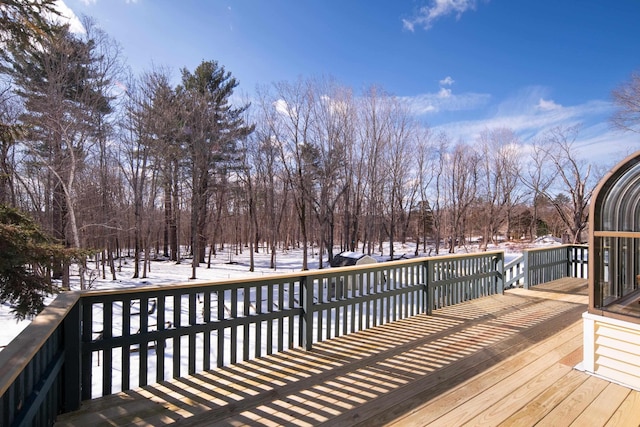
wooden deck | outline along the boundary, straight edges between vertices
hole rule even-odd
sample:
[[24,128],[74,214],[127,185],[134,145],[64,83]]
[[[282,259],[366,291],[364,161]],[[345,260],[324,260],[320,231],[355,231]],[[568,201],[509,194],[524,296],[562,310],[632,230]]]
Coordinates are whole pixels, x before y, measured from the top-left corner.
[[586,310],[587,298],[586,280],[564,279],[527,291],[520,289],[435,311],[432,316],[421,315],[315,345],[313,351],[294,350],[185,378],[166,382],[86,402],[79,411],[59,416],[58,426],[164,425],[173,423],[196,426],[227,425],[329,425],[333,426],[372,425],[420,426],[427,425],[587,425],[640,426],[640,393],[586,374],[574,368],[582,359],[582,313]]

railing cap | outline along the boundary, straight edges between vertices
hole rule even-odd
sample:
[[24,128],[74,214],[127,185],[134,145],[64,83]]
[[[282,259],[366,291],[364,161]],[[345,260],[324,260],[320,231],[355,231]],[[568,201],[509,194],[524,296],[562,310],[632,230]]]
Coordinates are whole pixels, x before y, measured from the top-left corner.
[[40,313],[35,317],[31,323],[0,352],[0,397],[4,394],[18,376],[35,356],[46,341],[55,331],[80,298],[80,291],[69,291],[60,294]]

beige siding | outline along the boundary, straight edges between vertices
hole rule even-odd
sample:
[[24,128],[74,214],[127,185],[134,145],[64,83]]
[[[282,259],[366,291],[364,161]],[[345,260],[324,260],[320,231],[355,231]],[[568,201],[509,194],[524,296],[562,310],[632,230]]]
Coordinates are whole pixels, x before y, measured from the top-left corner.
[[[597,316],[585,315],[585,322],[593,322],[593,329],[587,328],[585,323],[585,331],[593,330],[593,334],[588,337],[585,333],[585,352],[593,350],[593,355],[585,354],[584,360],[593,362],[584,364],[586,370],[603,377],[640,390],[640,325],[626,323],[618,320]],[[587,340],[592,340],[592,345],[587,345]]]

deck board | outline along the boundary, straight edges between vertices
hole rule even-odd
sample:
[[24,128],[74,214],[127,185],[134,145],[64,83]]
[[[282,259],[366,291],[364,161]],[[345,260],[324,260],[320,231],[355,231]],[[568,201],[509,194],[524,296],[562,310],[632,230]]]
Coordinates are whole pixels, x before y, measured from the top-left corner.
[[[57,426],[146,425],[186,424],[191,425],[385,425],[481,425],[521,425],[550,421],[556,426],[580,421],[580,417],[601,416],[604,424],[611,418],[622,423],[632,423],[629,412],[640,413],[640,394],[573,369],[573,362],[581,360],[582,332],[581,315],[586,309],[586,281],[565,279],[530,290],[514,290],[435,311],[432,316],[420,315],[314,345],[312,352],[296,349],[183,378],[152,385],[85,402],[79,411],[60,416]],[[612,410],[605,414],[591,413],[591,402],[604,402]],[[603,394],[604,389],[612,391],[611,396]]]

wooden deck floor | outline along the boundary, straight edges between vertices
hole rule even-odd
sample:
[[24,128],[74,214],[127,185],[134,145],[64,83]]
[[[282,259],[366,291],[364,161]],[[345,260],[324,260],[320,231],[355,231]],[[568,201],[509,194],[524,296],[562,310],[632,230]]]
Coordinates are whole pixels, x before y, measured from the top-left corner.
[[86,402],[79,411],[59,417],[59,426],[165,425],[172,424],[201,426],[222,425],[329,425],[333,426],[372,425],[420,426],[427,425],[580,425],[640,426],[640,393],[586,374],[573,368],[582,360],[582,314],[586,308],[586,282],[573,279],[563,279],[529,291],[519,289],[436,311],[432,316],[422,315],[315,345],[313,351],[295,350],[185,378],[162,383]]

